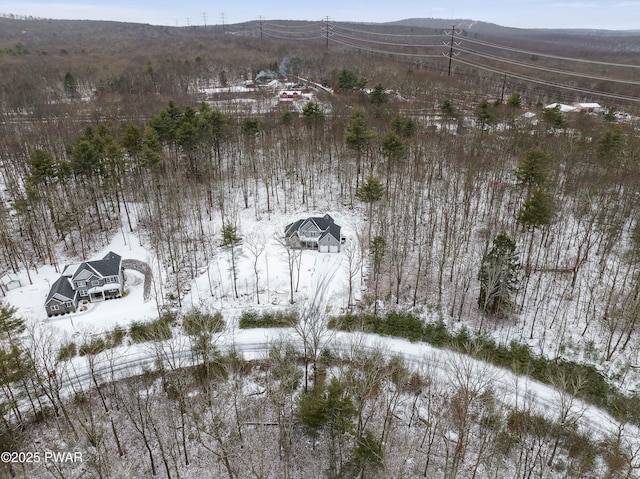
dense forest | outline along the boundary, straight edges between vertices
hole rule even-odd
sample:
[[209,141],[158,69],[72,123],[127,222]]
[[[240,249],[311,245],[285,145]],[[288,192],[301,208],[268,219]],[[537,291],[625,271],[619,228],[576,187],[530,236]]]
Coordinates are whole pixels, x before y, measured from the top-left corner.
[[[38,268],[87,259],[124,231],[136,234],[161,272],[154,284],[158,315],[147,329],[141,324],[78,342],[79,350],[51,326],[24,320],[6,303],[0,318],[2,451],[27,451],[44,443],[52,450],[85,452],[82,464],[0,464],[2,477],[195,477],[212,473],[228,478],[309,477],[639,477],[640,453],[633,434],[640,422],[640,336],[640,147],[638,105],[631,87],[621,100],[615,87],[597,86],[612,96],[588,96],[591,82],[561,91],[462,65],[448,75],[446,57],[415,62],[383,52],[210,31],[95,22],[0,19],[1,137],[0,263],[3,271],[38,275]],[[353,235],[359,256],[348,250],[349,295],[340,317],[300,303],[289,321],[296,339],[272,344],[263,356],[247,358],[219,339],[236,317],[223,310],[188,310],[181,305],[189,286],[224,245],[233,253],[241,238],[257,260],[261,246],[257,232],[242,228],[242,217],[268,223],[272,214],[347,211],[362,219]],[[438,369],[374,348],[329,346],[336,329],[398,336],[464,352]],[[527,401],[514,407],[500,402],[489,362],[555,386],[559,415],[544,415]],[[619,422],[618,434],[597,433],[578,426],[577,397],[601,407]],[[116,374],[113,357],[124,339],[144,347],[154,364],[126,375]],[[302,108],[272,101],[274,94],[258,81],[260,72],[314,95]],[[558,101],[601,102],[599,110],[564,113],[548,104]],[[581,56],[572,36],[563,51],[556,33],[556,47],[564,57]],[[593,61],[606,61],[610,52],[594,48]],[[352,300],[352,287],[361,290],[361,301]],[[256,271],[256,298],[259,305],[261,284]],[[629,52],[621,52],[614,61],[624,63]],[[294,302],[292,257],[290,295]],[[439,327],[440,337],[425,331]]]

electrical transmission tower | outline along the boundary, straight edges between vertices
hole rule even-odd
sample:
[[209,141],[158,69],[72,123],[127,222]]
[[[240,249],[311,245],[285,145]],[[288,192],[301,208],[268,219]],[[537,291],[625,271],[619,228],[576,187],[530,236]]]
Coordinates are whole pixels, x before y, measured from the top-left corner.
[[331,17],[327,16],[325,18],[325,32],[326,42],[326,46],[327,50],[329,48],[330,22],[330,18]]
[[448,67],[448,75],[450,78],[451,74],[452,60],[454,56],[458,56],[460,52],[453,52],[454,46],[460,46],[461,42],[455,42],[455,36],[458,35],[458,36],[463,32],[456,32],[455,25],[453,25],[451,32],[445,32],[445,35],[450,35],[451,37],[449,42],[443,42],[445,46],[449,46],[450,48],[448,53],[443,53],[444,56],[449,58]]

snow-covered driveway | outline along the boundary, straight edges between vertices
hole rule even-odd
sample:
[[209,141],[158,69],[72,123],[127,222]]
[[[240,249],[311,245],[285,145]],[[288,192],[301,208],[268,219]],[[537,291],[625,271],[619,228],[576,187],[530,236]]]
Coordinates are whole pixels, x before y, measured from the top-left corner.
[[[344,281],[345,272],[342,271],[343,267],[344,255],[341,253],[323,253],[313,252],[315,259],[311,272],[311,278],[309,286],[309,294],[307,307],[312,307],[318,311],[325,313],[329,312],[337,307],[340,307],[339,300],[344,297],[344,292],[346,288]],[[332,300],[338,300],[338,304],[332,302]]]

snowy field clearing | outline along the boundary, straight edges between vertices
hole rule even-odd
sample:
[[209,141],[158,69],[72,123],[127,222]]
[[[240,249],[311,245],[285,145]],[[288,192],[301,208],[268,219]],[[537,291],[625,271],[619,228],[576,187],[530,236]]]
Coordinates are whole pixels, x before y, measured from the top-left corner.
[[[281,236],[287,224],[300,218],[322,215],[326,212],[300,212],[289,214],[273,214],[258,221],[248,212],[239,219],[239,232],[244,241],[237,256],[237,299],[234,294],[230,253],[220,247],[209,265],[199,269],[199,274],[187,287],[182,300],[182,309],[200,308],[210,311],[223,311],[227,321],[238,316],[242,310],[259,308],[284,309],[290,307],[289,271],[286,251],[275,236]],[[84,311],[47,318],[44,304],[50,287],[61,275],[51,266],[43,266],[36,271],[30,270],[31,284],[25,271],[18,274],[23,286],[7,293],[6,302],[17,309],[17,314],[31,323],[41,322],[69,335],[80,333],[97,333],[111,329],[116,326],[126,327],[135,321],[149,321],[157,318],[159,307],[172,307],[161,294],[162,288],[155,285],[151,288],[152,298],[145,303],[143,297],[143,274],[126,268],[126,297],[97,303],[89,303]],[[294,271],[294,303],[303,304],[309,300],[322,303],[326,314],[339,314],[347,305],[347,282],[346,259],[344,254],[331,254],[303,249]],[[166,281],[168,272],[159,269],[153,253],[140,244],[140,240],[135,234],[119,233],[114,236],[108,246],[86,260],[102,258],[110,250],[127,259],[136,259],[151,265],[155,278],[162,274],[162,282]],[[352,214],[330,212],[349,243],[354,242],[354,233],[358,219]],[[258,305],[256,294],[255,257],[251,255],[247,243],[257,238],[264,248],[256,263],[260,304]],[[82,260],[77,258],[58,259],[60,271],[67,264],[76,263]],[[359,276],[356,281],[359,286]]]

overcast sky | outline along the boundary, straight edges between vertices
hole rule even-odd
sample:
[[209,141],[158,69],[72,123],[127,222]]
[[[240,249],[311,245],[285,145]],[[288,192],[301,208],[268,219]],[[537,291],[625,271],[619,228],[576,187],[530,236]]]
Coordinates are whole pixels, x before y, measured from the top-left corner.
[[479,20],[506,26],[524,28],[595,28],[617,30],[640,29],[640,0],[595,1],[511,0],[501,1],[487,0],[429,1],[419,0],[329,0],[321,2],[301,1],[287,1],[277,2],[261,0],[208,1],[202,0],[69,0],[65,1],[31,0],[0,0],[0,14],[28,15],[42,18],[110,20],[173,26],[198,25],[214,25],[234,23],[256,20],[261,16],[266,20],[286,19],[303,20],[319,20],[327,16],[337,21],[382,22],[413,18],[435,17],[448,19],[455,18]]

